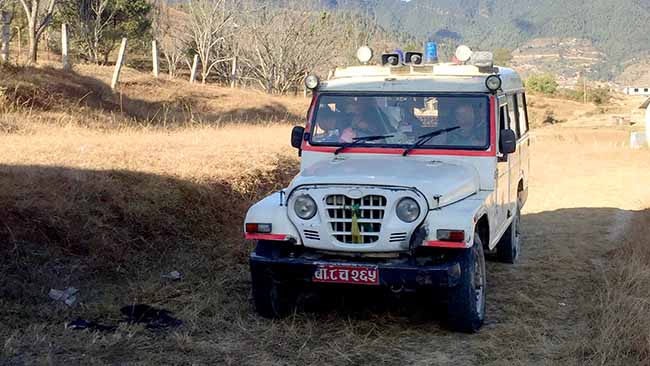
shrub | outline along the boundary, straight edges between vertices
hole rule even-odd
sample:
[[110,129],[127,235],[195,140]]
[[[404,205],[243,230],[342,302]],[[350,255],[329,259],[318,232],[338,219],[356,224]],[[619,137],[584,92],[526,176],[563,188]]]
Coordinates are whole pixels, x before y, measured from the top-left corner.
[[608,102],[611,96],[610,97],[609,89],[600,87],[588,90],[587,97],[588,95],[588,100],[598,105],[600,105]]
[[526,88],[538,92],[545,94],[551,94],[555,93],[558,87],[558,83],[553,75],[549,73],[533,75],[528,78],[525,83]]

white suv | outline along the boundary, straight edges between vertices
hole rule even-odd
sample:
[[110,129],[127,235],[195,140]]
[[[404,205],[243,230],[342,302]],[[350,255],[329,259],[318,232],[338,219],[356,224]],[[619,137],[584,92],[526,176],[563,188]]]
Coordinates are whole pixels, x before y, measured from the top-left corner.
[[415,291],[433,287],[448,288],[448,324],[455,330],[473,332],[479,329],[485,317],[486,274],[484,252],[492,253],[502,262],[515,263],[520,251],[519,225],[520,211],[526,200],[528,177],[528,122],[524,89],[520,77],[511,69],[467,62],[454,64],[389,64],[391,54],[382,66],[361,66],[338,69],[325,83],[312,76],[306,82],[314,94],[306,127],[294,127],[291,144],[302,154],[301,171],[286,189],[269,196],[250,208],[245,219],[245,238],[258,241],[250,259],[254,302],[258,312],[265,317],[278,317],[291,312],[299,283],[326,283],[332,286],[384,286],[396,291]]

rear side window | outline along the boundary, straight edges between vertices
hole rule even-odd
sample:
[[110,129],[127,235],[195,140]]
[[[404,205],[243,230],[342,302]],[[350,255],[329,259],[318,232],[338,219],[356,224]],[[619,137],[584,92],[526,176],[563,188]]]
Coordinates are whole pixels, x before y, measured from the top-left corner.
[[518,116],[519,112],[517,106],[517,100],[514,94],[507,97],[508,103],[508,108],[510,119],[510,124],[509,128],[515,132],[518,139],[522,134],[520,130],[519,124],[519,120]]
[[528,121],[528,117],[526,103],[526,98],[524,93],[518,93],[517,97],[519,116],[519,128],[521,132],[521,136],[528,132],[529,126]]

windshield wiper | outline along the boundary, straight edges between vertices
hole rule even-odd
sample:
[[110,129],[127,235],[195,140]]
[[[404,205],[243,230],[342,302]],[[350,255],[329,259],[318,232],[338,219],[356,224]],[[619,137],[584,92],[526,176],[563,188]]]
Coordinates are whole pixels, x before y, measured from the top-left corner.
[[425,144],[433,138],[439,135],[453,131],[462,127],[458,126],[455,126],[449,128],[432,131],[432,132],[419,136],[416,142],[411,146],[406,149],[405,150],[402,155],[407,156],[412,150],[417,148]]
[[334,154],[337,155],[342,151],[348,148],[355,146],[360,143],[363,142],[379,140],[381,139],[393,137],[395,135],[377,135],[373,136],[367,136],[355,138],[353,138],[353,141],[345,144],[335,150]]

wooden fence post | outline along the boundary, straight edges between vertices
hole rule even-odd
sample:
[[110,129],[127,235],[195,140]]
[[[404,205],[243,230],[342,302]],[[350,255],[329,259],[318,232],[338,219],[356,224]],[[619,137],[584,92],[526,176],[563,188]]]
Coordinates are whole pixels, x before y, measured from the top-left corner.
[[308,94],[308,89],[304,81],[307,77],[308,75],[307,71],[303,80],[303,97],[306,98],[307,98]]
[[2,23],[1,38],[0,57],[0,61],[5,62],[9,62],[9,56],[10,34],[10,21],[11,19],[9,11],[0,11],[0,20]]
[[63,69],[64,71],[68,71],[72,68],[69,62],[68,51],[68,37],[67,24],[63,23],[62,26],[61,34],[62,50],[62,59]]
[[21,27],[17,27],[18,45],[18,56],[17,54],[16,64],[19,64],[22,56],[22,29]]
[[190,79],[190,83],[194,83],[195,82],[198,64],[198,54],[195,54],[194,57],[191,72]]
[[232,59],[231,78],[231,88],[235,88],[237,80],[237,56],[236,56]]
[[152,54],[153,70],[153,74],[155,78],[159,78],[159,58],[157,45],[157,41],[153,39],[152,44]]
[[111,87],[114,91],[116,88],[117,84],[119,80],[119,76],[123,65],[125,53],[127,45],[127,38],[123,38],[122,41],[116,64],[112,80]]

